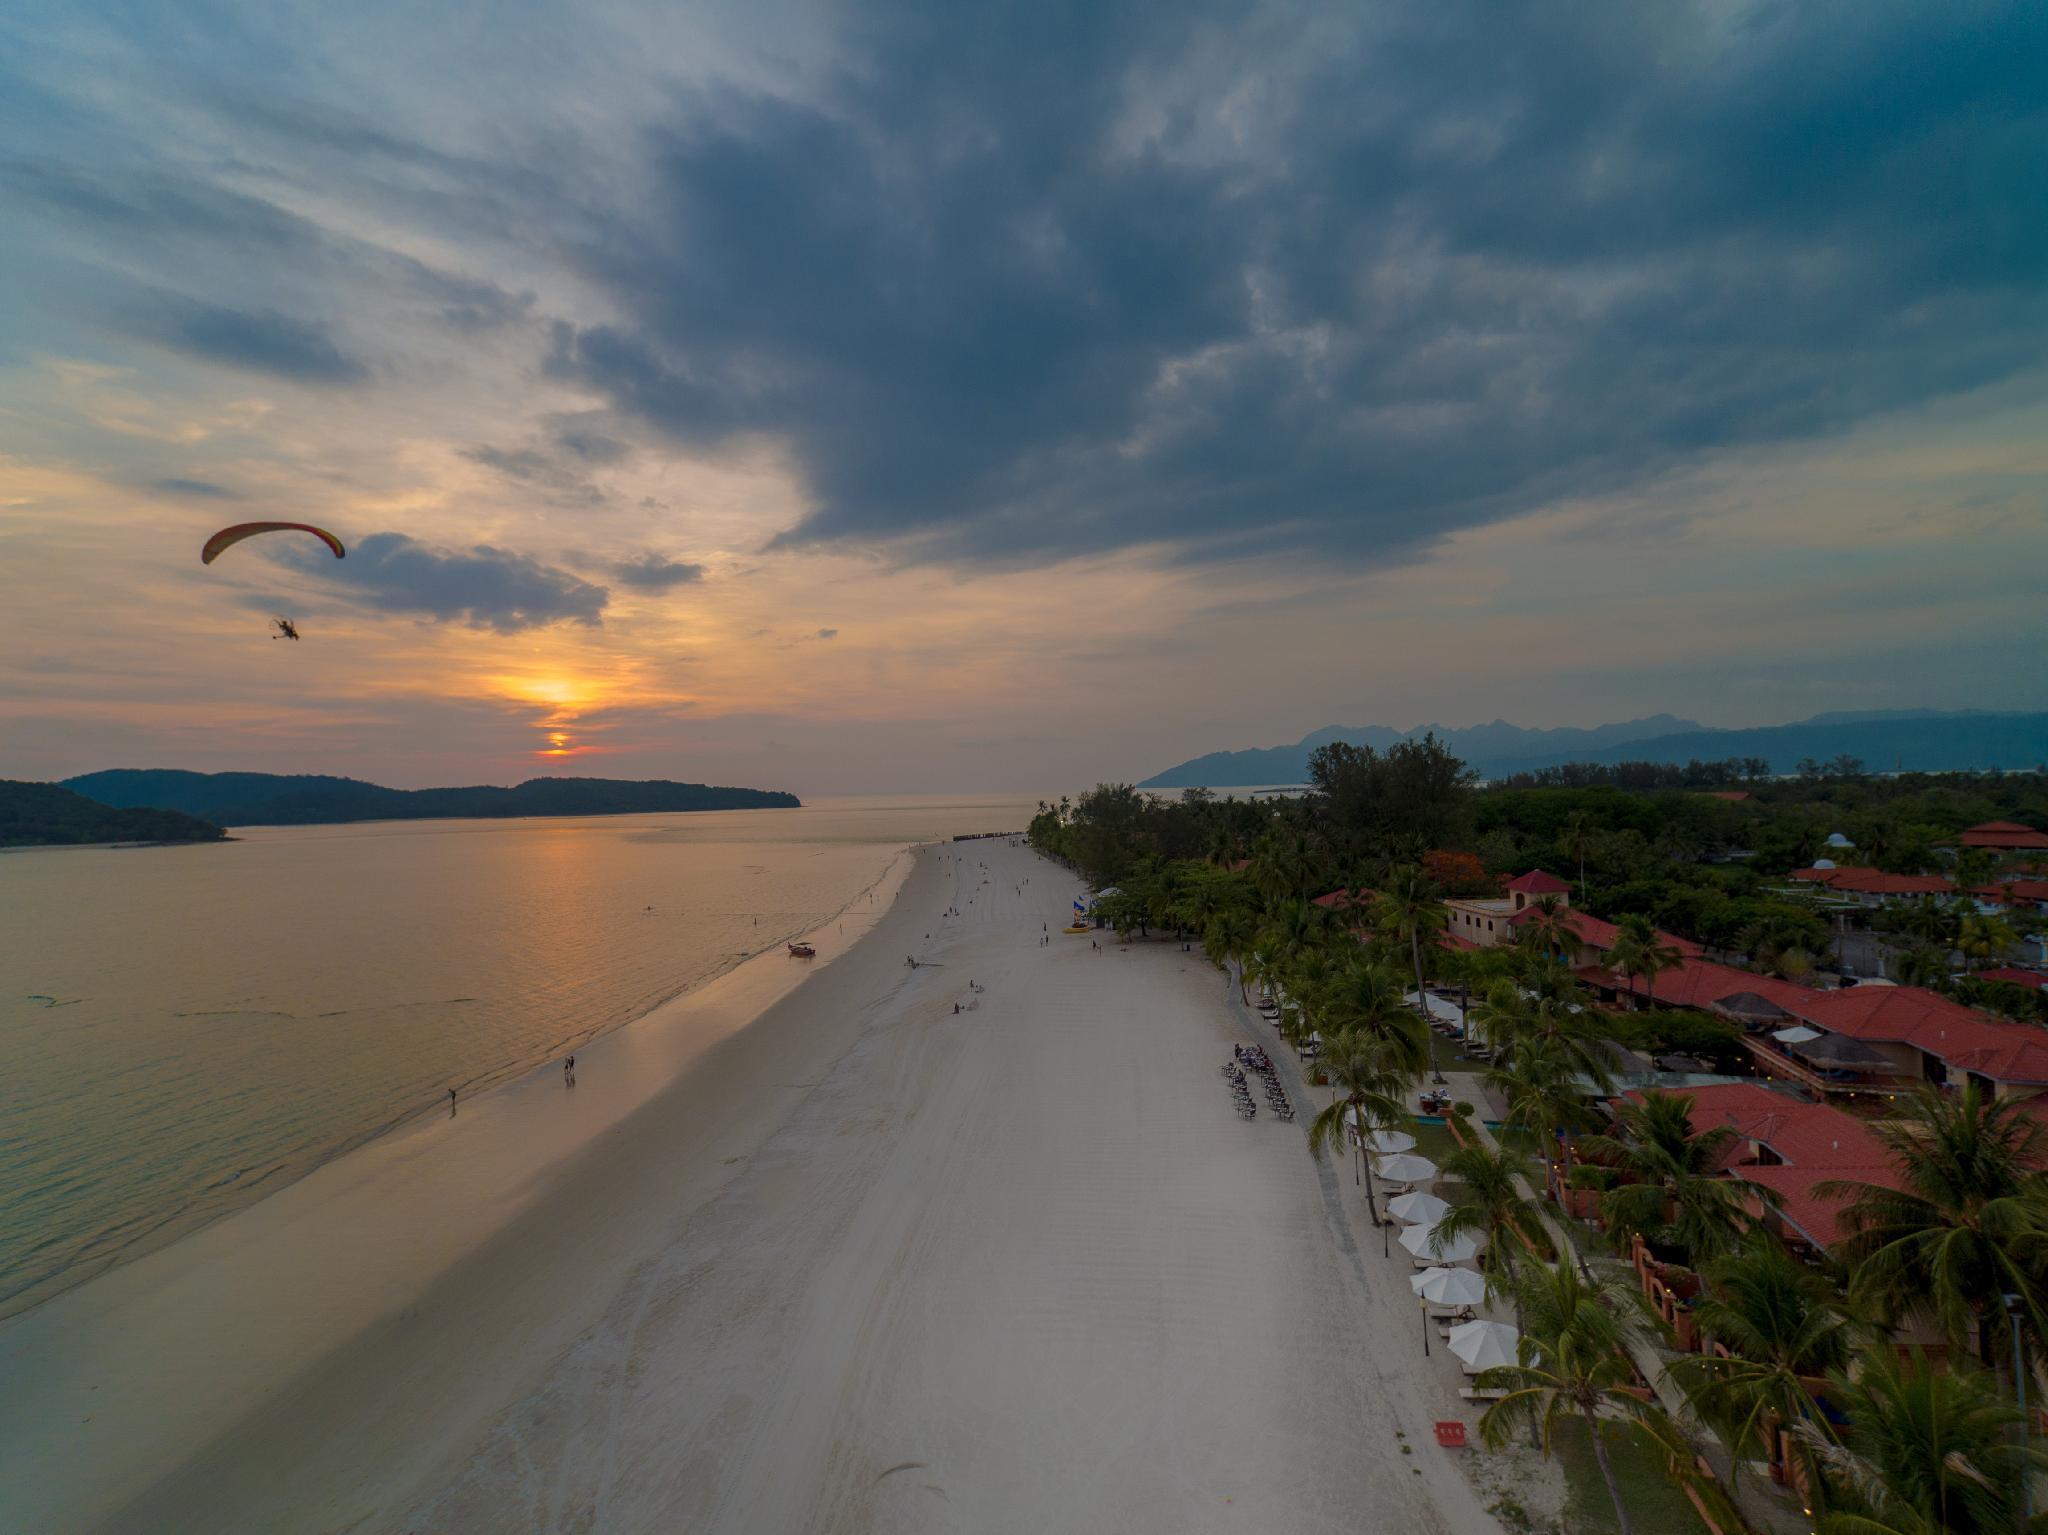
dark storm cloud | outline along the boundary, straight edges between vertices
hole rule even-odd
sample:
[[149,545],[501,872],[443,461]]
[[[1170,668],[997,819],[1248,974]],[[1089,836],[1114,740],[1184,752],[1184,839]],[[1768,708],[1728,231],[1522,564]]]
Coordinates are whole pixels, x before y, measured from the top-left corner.
[[546,368],[698,449],[770,434],[787,442],[813,507],[787,541],[890,542],[914,556],[1020,562],[1151,540],[1206,558],[1298,547],[1368,559],[1556,499],[1639,485],[1706,451],[1814,437],[2038,366],[2048,319],[2048,8],[1882,4],[1801,9],[1603,5],[1510,8],[1474,3],[1349,13],[1226,5],[1192,9],[864,7],[850,57],[818,99],[707,93],[655,136],[655,195],[581,244],[580,265],[615,301],[617,322],[556,329]]
[[700,582],[705,568],[700,564],[675,561],[653,553],[643,553],[609,567],[611,574],[620,584],[646,590],[663,591],[675,586]]
[[167,293],[154,294],[131,320],[136,334],[207,361],[309,384],[354,384],[368,377],[366,366],[336,345],[326,326],[273,311],[241,311]]
[[444,622],[460,620],[472,627],[508,634],[564,621],[597,628],[609,598],[608,590],[534,558],[482,544],[465,551],[438,549],[398,533],[377,533],[355,542],[345,560],[315,559],[301,551],[280,551],[280,559],[343,590],[354,602],[385,612],[422,615]]

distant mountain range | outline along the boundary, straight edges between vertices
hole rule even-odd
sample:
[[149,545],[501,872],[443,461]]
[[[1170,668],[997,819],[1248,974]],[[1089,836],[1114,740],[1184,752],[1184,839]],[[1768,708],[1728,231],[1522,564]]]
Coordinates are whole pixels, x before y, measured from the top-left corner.
[[663,781],[629,781],[583,778],[539,778],[511,787],[492,786],[399,790],[345,777],[120,769],[87,774],[64,781],[63,787],[107,806],[176,810],[226,826],[338,823],[368,820],[592,815],[764,808],[797,808],[801,801],[791,793]]
[[70,845],[131,842],[152,843],[216,841],[226,836],[221,826],[176,811],[152,808],[114,808],[51,783],[0,780],[0,846]]
[[2048,713],[1904,710],[1826,712],[1795,724],[1749,729],[1717,729],[1666,714],[1592,728],[1529,729],[1498,721],[1466,728],[1425,725],[1404,731],[1382,726],[1323,728],[1289,745],[1205,754],[1141,782],[1140,788],[1225,787],[1305,783],[1310,753],[1333,740],[1380,748],[1433,733],[1484,777],[1496,778],[1568,762],[1673,762],[1748,757],[1767,758],[1774,772],[1790,773],[1803,758],[1826,760],[1844,753],[1862,759],[1869,771],[1943,771],[1991,768],[2026,769],[2048,761]]

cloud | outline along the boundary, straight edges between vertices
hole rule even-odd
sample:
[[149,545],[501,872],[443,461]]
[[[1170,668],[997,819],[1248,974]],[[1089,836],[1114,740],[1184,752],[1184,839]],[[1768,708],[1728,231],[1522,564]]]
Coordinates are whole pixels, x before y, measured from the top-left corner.
[[213,362],[309,384],[352,384],[367,378],[367,368],[336,345],[325,326],[272,311],[243,311],[166,293],[156,293],[132,320],[135,333],[181,352]]
[[241,493],[213,482],[179,477],[164,477],[152,482],[151,488],[166,494],[201,499],[241,499]]
[[1369,562],[1563,498],[1641,485],[1717,451],[1818,437],[2036,368],[2048,310],[2048,204],[2035,196],[2048,138],[2033,62],[2048,54],[2048,13],[1881,5],[1751,16],[1719,6],[1505,9],[1473,0],[1355,22],[1232,6],[997,20],[906,5],[869,7],[820,87],[700,92],[654,133],[653,191],[576,248],[616,318],[556,326],[545,368],[695,450],[778,439],[803,477],[811,510],[781,543],[886,543],[909,558],[1028,563],[1139,543],[1211,559],[1291,551]]
[[589,427],[575,424],[573,419],[558,423],[549,440],[539,446],[511,449],[482,445],[462,451],[463,456],[522,484],[545,491],[560,501],[595,506],[609,499],[604,489],[588,478],[588,471],[619,464],[632,454],[629,445]]
[[344,561],[318,560],[300,551],[280,551],[280,559],[341,589],[357,603],[383,612],[426,615],[440,622],[463,620],[469,627],[509,634],[565,621],[598,628],[610,596],[607,589],[528,556],[480,544],[466,551],[442,550],[397,533],[377,533],[357,541]]
[[700,582],[704,574],[704,565],[671,560],[648,551],[608,567],[612,576],[623,585],[645,590],[663,591],[678,585]]

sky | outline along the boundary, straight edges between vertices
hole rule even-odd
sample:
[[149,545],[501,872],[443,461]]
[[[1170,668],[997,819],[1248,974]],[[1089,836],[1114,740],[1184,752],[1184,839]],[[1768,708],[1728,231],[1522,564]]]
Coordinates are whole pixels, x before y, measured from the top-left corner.
[[[513,781],[546,773],[693,779],[822,793],[1068,789],[1338,724],[1594,724],[1662,712],[1738,727],[1848,708],[2048,708],[2048,6],[1971,4],[1062,4],[350,4],[24,4],[0,9],[0,772],[44,779],[120,765],[344,773],[402,786]],[[350,554],[280,534],[198,561],[213,528],[262,517],[330,526]]]

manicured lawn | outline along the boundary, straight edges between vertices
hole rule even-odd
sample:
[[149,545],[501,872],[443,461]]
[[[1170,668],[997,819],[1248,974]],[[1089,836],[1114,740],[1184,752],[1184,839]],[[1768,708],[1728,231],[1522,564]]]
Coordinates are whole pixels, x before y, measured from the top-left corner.
[[1416,1122],[1410,1125],[1409,1131],[1417,1140],[1416,1152],[1441,1166],[1445,1161],[1459,1146],[1445,1125]]
[[[1689,1499],[1671,1476],[1667,1458],[1648,1444],[1636,1429],[1612,1421],[1602,1425],[1618,1483],[1636,1529],[1664,1535],[1703,1535],[1704,1527]],[[1554,1448],[1565,1472],[1567,1488],[1565,1527],[1575,1535],[1611,1535],[1618,1530],[1612,1502],[1593,1451],[1590,1436],[1582,1422],[1560,1426]]]

